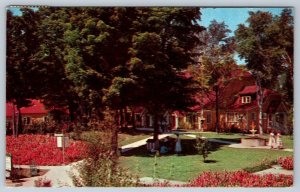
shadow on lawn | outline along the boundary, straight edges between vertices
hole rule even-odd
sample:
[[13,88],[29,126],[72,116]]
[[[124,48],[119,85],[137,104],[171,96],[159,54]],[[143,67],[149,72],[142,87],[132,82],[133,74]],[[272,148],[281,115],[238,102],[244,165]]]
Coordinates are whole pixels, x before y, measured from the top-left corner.
[[[194,139],[181,139],[182,149],[182,154],[180,154],[180,156],[191,155],[198,155],[198,154],[194,146],[196,144],[196,140]],[[131,156],[148,157],[152,157],[156,154],[152,153],[151,153],[146,149],[146,145],[143,145],[137,148],[133,149],[132,149],[128,151],[121,154],[123,156]],[[214,142],[210,142],[210,147],[209,151],[212,152],[219,150],[223,146],[227,144],[223,144]],[[176,155],[174,151],[172,151],[166,154],[162,154],[160,155],[161,157],[165,156],[169,156]],[[221,140],[228,141],[233,141],[234,143],[233,139],[223,139]],[[210,161],[206,163],[215,163],[215,161],[211,160],[207,160]]]

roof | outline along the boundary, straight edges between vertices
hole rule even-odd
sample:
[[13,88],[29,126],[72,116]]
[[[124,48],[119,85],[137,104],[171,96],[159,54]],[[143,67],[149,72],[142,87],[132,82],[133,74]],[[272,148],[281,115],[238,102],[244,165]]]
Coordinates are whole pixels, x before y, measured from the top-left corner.
[[143,113],[145,110],[145,108],[141,106],[137,107],[134,107],[133,110],[134,113]]
[[[49,110],[46,109],[44,104],[42,104],[40,100],[30,100],[31,102],[31,106],[27,107],[24,107],[20,108],[20,110],[22,115],[35,114],[48,114]],[[11,103],[6,103],[6,116],[12,116],[13,108],[13,104]],[[17,110],[16,105],[15,107],[15,113]]]
[[[263,100],[264,98],[263,105],[263,112],[275,112],[281,102],[281,99],[279,93],[269,89],[264,89]],[[251,103],[243,104],[241,101],[241,97],[240,97],[236,99],[233,105],[229,106],[229,108],[227,109],[238,111],[245,110],[249,110],[258,107],[257,99],[252,100]],[[246,86],[240,93],[239,91],[239,95],[243,96],[244,95],[256,93],[257,87],[256,85],[251,85],[253,86]]]
[[[59,110],[67,114],[69,114],[69,113],[68,109],[64,108],[55,107],[51,107],[47,109],[45,105],[39,100],[33,99],[31,99],[31,105],[27,107],[24,107],[20,108],[21,114],[24,115],[31,115],[35,114],[44,115],[48,114],[50,111],[55,110]],[[10,103],[6,103],[6,117],[10,117],[12,116],[13,108],[13,104],[9,102]],[[17,109],[15,105],[15,112],[17,112]]]
[[238,69],[231,71],[230,74],[231,77],[252,77],[252,74],[250,72],[243,69]]
[[240,92],[239,93],[240,95],[255,94],[257,90],[257,86],[255,85],[251,85],[253,86],[247,86]]
[[[243,90],[239,92],[240,95],[255,94],[256,94],[257,90],[258,90],[258,86],[254,85],[250,85],[252,86],[246,86]],[[264,97],[269,95],[272,94],[278,94],[277,92],[269,89],[264,89]]]

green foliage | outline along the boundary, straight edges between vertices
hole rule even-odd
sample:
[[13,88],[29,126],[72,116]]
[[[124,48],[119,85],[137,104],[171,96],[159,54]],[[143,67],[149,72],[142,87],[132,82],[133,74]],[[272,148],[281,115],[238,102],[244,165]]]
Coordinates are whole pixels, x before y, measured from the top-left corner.
[[206,163],[206,159],[208,156],[210,148],[210,144],[208,140],[204,138],[198,136],[196,139],[196,144],[194,146],[200,156],[201,154],[203,158],[204,163],[205,161]]
[[88,146],[87,154],[89,158],[86,159],[74,166],[74,170],[78,171],[78,174],[73,173],[72,176],[75,186],[94,187],[122,187],[137,186],[137,179],[127,172],[127,170],[120,168],[111,150],[113,144],[111,139],[113,132],[108,130],[99,132],[94,131],[81,134],[81,139],[87,142]]
[[[194,63],[192,51],[199,42],[197,34],[204,29],[198,24],[200,13],[200,8],[121,8],[117,7],[101,8],[88,7],[72,8],[50,7],[52,8],[42,8],[36,11],[24,10],[22,15],[17,17],[8,12],[8,60],[7,81],[13,84],[8,84],[8,99],[22,98],[19,101],[29,98],[41,98],[47,106],[67,107],[70,112],[70,120],[76,119],[85,127],[87,122],[93,116],[101,117],[101,113],[106,106],[116,110],[120,110],[128,106],[143,106],[157,117],[169,110],[184,110],[191,106],[195,103],[192,95],[195,91],[193,79],[184,77],[183,72],[189,64]],[[155,126],[158,131],[157,122],[159,118],[155,118]]]
[[[285,99],[291,106],[293,102],[293,79],[294,49],[293,44],[294,40],[293,36],[294,32],[294,27],[292,9],[283,9],[280,16],[273,16],[272,13],[259,11],[255,12],[249,12],[249,17],[247,21],[249,25],[240,24],[235,33],[237,47],[237,51],[241,58],[245,59],[248,69],[252,70],[260,79],[263,87],[275,87],[284,94]],[[278,80],[285,75],[286,79],[284,82]]]
[[125,170],[119,167],[114,167],[113,169],[113,162],[108,158],[102,158],[95,161],[87,159],[86,159],[80,164],[75,167],[79,172],[80,176],[79,177],[74,175],[73,176],[73,181],[76,187],[136,187],[138,183],[135,181],[138,181]]

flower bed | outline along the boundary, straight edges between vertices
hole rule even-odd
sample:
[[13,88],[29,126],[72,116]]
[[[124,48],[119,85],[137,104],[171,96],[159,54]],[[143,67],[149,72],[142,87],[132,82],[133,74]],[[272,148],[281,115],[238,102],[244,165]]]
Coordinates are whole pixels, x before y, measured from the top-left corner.
[[269,174],[261,175],[252,174],[244,171],[237,171],[235,172],[206,172],[202,174],[197,178],[189,183],[188,186],[193,187],[284,187],[291,186],[293,183],[293,176],[280,174],[280,175]]
[[195,179],[191,181],[185,185],[173,185],[168,182],[158,183],[151,185],[147,185],[145,186],[158,187],[290,187],[293,183],[293,175],[285,175],[281,174],[277,175],[272,174],[258,175],[250,173],[243,171],[229,172],[223,171],[225,172],[205,172],[200,175]]
[[[17,138],[10,136],[6,136],[6,152],[12,154],[13,163],[19,165],[30,165],[33,161],[37,165],[59,165],[63,164],[63,157],[62,150],[57,147],[56,138],[52,136],[40,135],[21,135]],[[74,142],[71,142],[68,148],[65,149],[65,158],[64,162],[67,164],[71,162],[74,162],[85,158],[86,145],[83,142],[78,141]]]
[[293,157],[289,156],[290,157],[282,157],[278,158],[277,162],[281,165],[282,168],[289,170],[293,170]]

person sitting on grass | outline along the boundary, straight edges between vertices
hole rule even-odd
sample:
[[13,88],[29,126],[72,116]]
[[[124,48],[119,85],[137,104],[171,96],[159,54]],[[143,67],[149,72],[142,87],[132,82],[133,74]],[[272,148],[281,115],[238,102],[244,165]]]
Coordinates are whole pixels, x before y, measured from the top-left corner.
[[169,150],[167,146],[163,145],[160,147],[160,154],[165,154],[169,152]]

